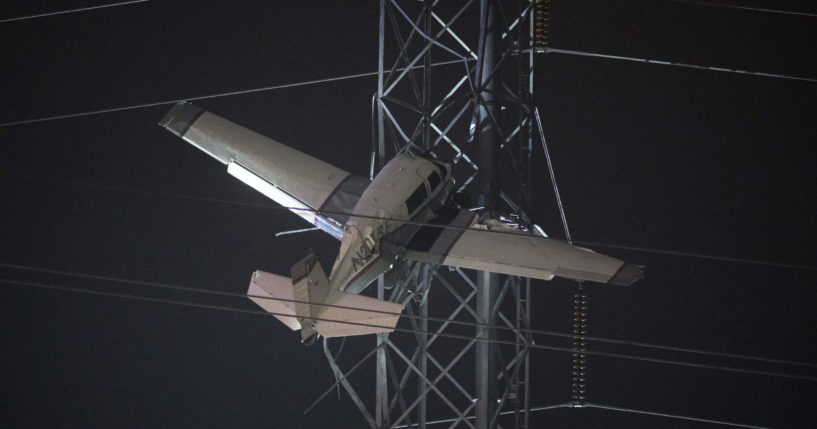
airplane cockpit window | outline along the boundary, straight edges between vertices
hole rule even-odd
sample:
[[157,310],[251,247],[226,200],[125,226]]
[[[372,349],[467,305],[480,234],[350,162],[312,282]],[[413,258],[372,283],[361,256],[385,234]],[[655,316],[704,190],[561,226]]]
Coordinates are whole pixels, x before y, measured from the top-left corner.
[[430,188],[432,192],[436,189],[441,182],[441,179],[439,175],[436,171],[432,171],[430,175],[428,177],[428,181]]
[[409,214],[412,214],[426,199],[428,195],[425,185],[421,183],[417,188],[408,198],[405,203],[407,207]]

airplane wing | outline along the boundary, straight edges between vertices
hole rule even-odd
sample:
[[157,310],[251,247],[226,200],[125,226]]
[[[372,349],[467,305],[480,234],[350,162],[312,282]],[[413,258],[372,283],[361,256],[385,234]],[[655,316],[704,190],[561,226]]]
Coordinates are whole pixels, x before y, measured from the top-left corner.
[[477,224],[475,214],[466,210],[444,209],[428,225],[422,227],[406,244],[388,243],[400,247],[405,258],[416,261],[549,280],[555,276],[624,286],[628,286],[643,277],[641,266],[632,264],[554,239],[526,234],[498,223]]
[[162,126],[224,164],[228,165],[228,173],[274,200],[316,226],[340,240],[343,233],[343,226],[357,201],[368,185],[369,181],[305,154],[186,102],[175,104],[160,122]]

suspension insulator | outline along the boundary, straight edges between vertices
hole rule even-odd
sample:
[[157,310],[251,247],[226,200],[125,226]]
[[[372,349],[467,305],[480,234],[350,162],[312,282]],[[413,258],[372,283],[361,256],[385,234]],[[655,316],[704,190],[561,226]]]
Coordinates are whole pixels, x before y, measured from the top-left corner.
[[574,406],[583,406],[586,399],[586,370],[587,366],[586,343],[586,336],[588,332],[588,328],[587,295],[580,292],[574,295],[573,329],[572,354],[572,397]]
[[537,52],[543,52],[549,41],[550,19],[550,0],[535,0],[534,15],[534,47]]

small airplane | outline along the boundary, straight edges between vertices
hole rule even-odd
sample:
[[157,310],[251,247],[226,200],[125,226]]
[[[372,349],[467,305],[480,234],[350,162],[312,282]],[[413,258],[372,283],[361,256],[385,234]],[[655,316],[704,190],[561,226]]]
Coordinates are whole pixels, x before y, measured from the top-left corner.
[[643,266],[632,264],[554,239],[529,234],[494,220],[481,220],[475,211],[445,205],[454,185],[451,165],[431,158],[406,153],[394,156],[371,181],[354,175],[186,102],[179,102],[165,115],[159,124],[227,166],[228,173],[290,210],[310,223],[341,241],[339,253],[328,278],[312,252],[291,268],[291,278],[260,271],[254,271],[247,293],[252,300],[293,330],[301,330],[302,341],[307,344],[314,343],[318,336],[335,337],[394,331],[403,305],[358,294],[377,277],[408,261],[450,266],[549,280],[554,276],[626,286],[643,277]]

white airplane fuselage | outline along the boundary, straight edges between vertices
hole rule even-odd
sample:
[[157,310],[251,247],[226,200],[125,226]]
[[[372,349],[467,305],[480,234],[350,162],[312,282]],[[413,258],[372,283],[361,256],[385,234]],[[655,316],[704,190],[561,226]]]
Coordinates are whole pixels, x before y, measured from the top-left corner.
[[450,165],[403,153],[395,157],[381,170],[364,192],[354,208],[353,214],[345,224],[340,250],[330,275],[330,290],[357,294],[379,275],[391,268],[401,256],[390,246],[381,246],[382,240],[387,235],[398,234],[409,240],[417,228],[415,224],[425,223],[434,216],[434,212],[445,200],[453,185]]

